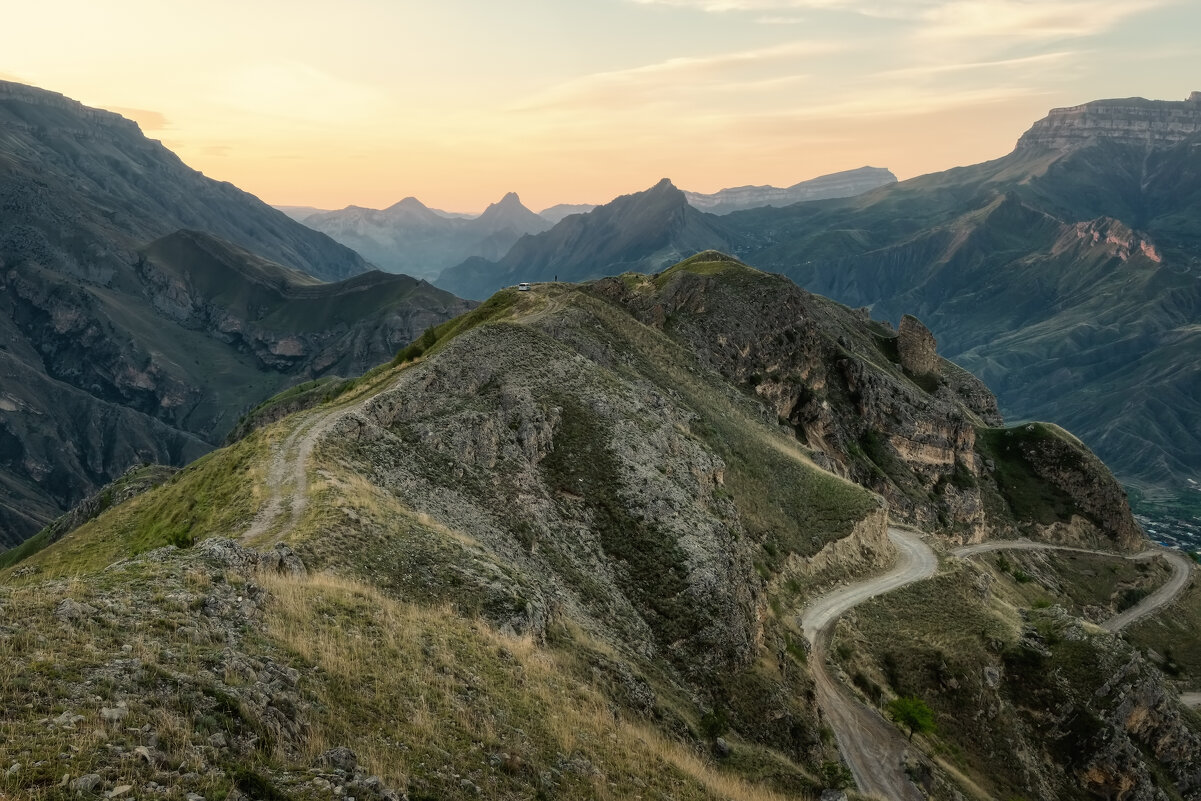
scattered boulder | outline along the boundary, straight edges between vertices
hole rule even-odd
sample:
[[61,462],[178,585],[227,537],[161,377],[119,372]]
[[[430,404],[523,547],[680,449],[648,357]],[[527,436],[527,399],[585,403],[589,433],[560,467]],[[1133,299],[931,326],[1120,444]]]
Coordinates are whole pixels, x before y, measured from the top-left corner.
[[56,608],[54,614],[57,619],[63,622],[75,622],[89,618],[97,612],[95,608],[89,605],[77,602],[69,598],[65,598]]
[[102,785],[102,778],[97,774],[86,774],[70,782],[70,788],[78,793],[85,794],[91,794],[96,792]]
[[321,764],[345,771],[349,773],[354,771],[357,764],[357,755],[349,748],[343,746],[327,750],[320,755],[319,760]]
[[262,567],[290,576],[304,576],[307,572],[302,561],[289,546],[283,543],[277,543],[272,551],[262,555]]
[[100,712],[101,718],[105,723],[114,724],[121,722],[128,714],[128,709],[123,702],[112,708],[102,707]]

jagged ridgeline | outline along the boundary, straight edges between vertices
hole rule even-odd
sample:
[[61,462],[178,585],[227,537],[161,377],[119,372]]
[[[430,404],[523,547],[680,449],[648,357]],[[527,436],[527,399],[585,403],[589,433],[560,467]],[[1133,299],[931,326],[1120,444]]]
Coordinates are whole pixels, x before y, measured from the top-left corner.
[[[818,712],[796,613],[806,600],[841,581],[892,563],[886,508],[960,539],[1014,531],[1123,549],[1138,544],[1122,495],[1102,465],[1066,433],[1043,425],[1004,430],[985,386],[936,356],[930,334],[914,320],[892,328],[719,253],[705,252],[657,275],[629,274],[584,285],[538,284],[531,293],[505,289],[465,316],[435,327],[391,364],[330,395],[313,394],[286,418],[270,421],[0,573],[0,626],[45,637],[6,636],[0,659],[33,666],[19,682],[0,683],[5,733],[26,766],[4,778],[14,790],[51,797],[64,772],[93,786],[168,786],[213,797],[236,790],[251,797],[318,797],[335,785],[358,798],[652,797],[753,799],[806,796],[842,780],[837,746]],[[58,757],[84,722],[103,729],[68,768]],[[983,782],[988,762],[967,766]]]

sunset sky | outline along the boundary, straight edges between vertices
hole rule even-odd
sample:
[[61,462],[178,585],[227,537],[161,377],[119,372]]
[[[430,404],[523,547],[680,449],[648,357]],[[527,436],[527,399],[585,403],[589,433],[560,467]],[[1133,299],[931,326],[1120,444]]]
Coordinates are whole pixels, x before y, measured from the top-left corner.
[[1201,3],[1196,0],[436,0],[347,0],[337,3],[296,0],[77,0],[45,0],[6,7],[0,37],[0,77],[32,84],[130,116],[198,170],[251,191],[270,203],[339,208],[348,204],[384,207],[410,194],[447,211],[477,211],[512,189],[535,211],[558,202],[603,202],[669,177],[682,188],[704,191],[751,183],[785,184],[861,165],[889,167],[902,178],[1005,155],[1025,128],[1051,108],[1110,96],[1182,99],[1201,86]]

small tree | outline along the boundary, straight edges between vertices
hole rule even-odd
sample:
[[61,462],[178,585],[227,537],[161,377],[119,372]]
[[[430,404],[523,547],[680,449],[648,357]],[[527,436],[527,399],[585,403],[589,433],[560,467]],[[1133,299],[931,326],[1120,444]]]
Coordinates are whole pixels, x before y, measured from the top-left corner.
[[916,697],[898,697],[889,702],[887,709],[893,720],[909,729],[909,741],[918,732],[925,733],[934,731],[935,728],[932,711],[925,702]]

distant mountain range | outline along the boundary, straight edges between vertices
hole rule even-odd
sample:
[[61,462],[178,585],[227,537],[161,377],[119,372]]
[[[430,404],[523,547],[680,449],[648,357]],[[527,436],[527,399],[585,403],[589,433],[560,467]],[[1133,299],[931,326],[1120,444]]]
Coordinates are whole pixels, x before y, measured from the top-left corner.
[[1195,498],[1186,481],[1201,476],[1201,335],[1201,96],[1188,101],[1107,100],[1053,111],[1027,131],[1012,154],[995,161],[918,178],[859,197],[791,208],[748,210],[725,219],[744,236],[742,253],[757,266],[783,272],[805,287],[894,320],[909,310],[934,329],[946,354],[985,380],[996,392],[1009,417],[1051,419],[1081,436],[1122,478],[1151,491],[1172,487],[1177,498]]
[[581,281],[630,271],[653,272],[704,249],[729,250],[742,236],[725,225],[724,218],[699,211],[689,204],[685,194],[665,178],[649,190],[620,197],[587,213],[568,216],[547,232],[519,240],[504,257],[494,261],[475,257],[445,271],[435,284],[463,297],[484,298],[503,286],[523,281]]
[[315,376],[358,373],[386,359],[429,326],[471,306],[417,279],[374,272],[361,256],[229,184],[216,182],[189,168],[159,143],[145,138],[134,122],[40,89],[0,81],[0,383],[0,547],[17,543],[66,509],[139,462],[183,465],[213,447],[249,407],[284,387]]
[[319,212],[302,217],[304,224],[323,233],[352,248],[383,269],[433,279],[444,269],[473,256],[500,258],[522,235],[548,230],[553,224],[526,208],[515,193],[509,193],[475,217],[458,216],[428,208],[414,197],[408,197],[385,209],[379,210],[353,206],[337,211]]
[[523,239],[501,260],[472,259],[443,273],[438,285],[468,297],[485,297],[498,287],[518,281],[583,280],[629,270],[656,271],[695,250],[714,248],[737,254],[752,265],[786,274],[804,287],[893,320],[913,311],[934,330],[945,353],[994,386],[1008,416],[1054,420],[1082,436],[1126,481],[1158,498],[1175,497],[1201,508],[1201,498],[1186,481],[1201,478],[1201,396],[1201,272],[1201,95],[1187,101],[1108,100],[1055,111],[1030,129],[1014,152],[1002,159],[883,186],[855,197],[735,212],[721,217],[700,212],[669,182],[562,221],[551,231]]
[[[306,206],[278,206],[279,210],[351,248],[385,270],[434,279],[444,271],[468,259],[499,260],[523,235],[542,233],[569,216],[590,212],[598,206],[590,204],[557,204],[537,214],[524,207],[515,193],[510,193],[479,215],[459,214],[430,208],[411,196],[384,210],[351,206],[333,212]],[[804,181],[789,187],[747,186],[722,190],[712,194],[685,192],[684,197],[695,208],[718,214],[761,206],[779,206],[806,200],[852,196],[897,180],[888,169],[865,167]]]
[[786,188],[767,186],[746,186],[723,189],[715,193],[709,194],[685,191],[685,195],[690,205],[700,210],[715,214],[722,215],[736,211],[767,206],[779,207],[805,201],[856,196],[881,186],[898,182],[896,177],[888,168],[862,167],[857,169],[840,172],[801,182]]

